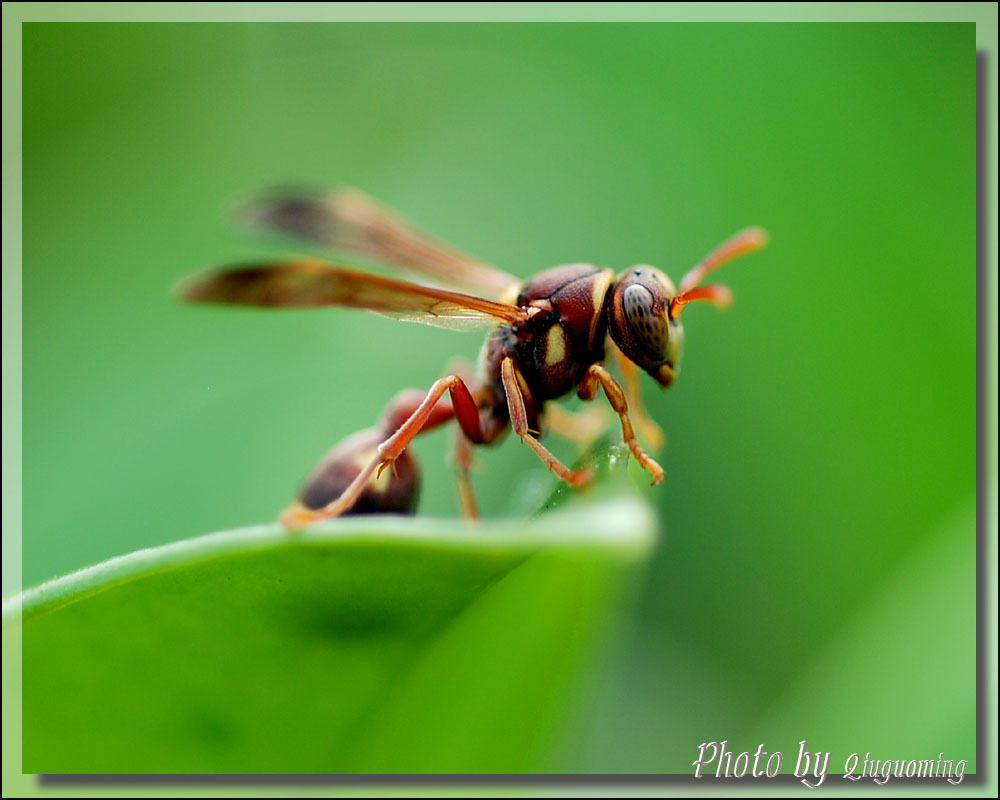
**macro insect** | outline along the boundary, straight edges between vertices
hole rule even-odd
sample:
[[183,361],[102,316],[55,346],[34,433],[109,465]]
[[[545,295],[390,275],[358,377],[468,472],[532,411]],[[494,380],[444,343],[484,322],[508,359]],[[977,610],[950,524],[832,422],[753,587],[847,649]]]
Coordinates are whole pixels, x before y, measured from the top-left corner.
[[[662,271],[642,264],[619,272],[585,263],[552,267],[526,281],[484,263],[420,231],[405,219],[353,188],[328,191],[293,189],[266,192],[248,204],[243,212],[247,224],[377,260],[428,279],[474,292],[469,294],[379,276],[313,259],[299,258],[242,265],[217,270],[183,283],[178,294],[187,301],[273,308],[336,306],[366,309],[395,318],[449,328],[489,330],[475,377],[462,368],[436,381],[428,391],[406,390],[392,400],[378,424],[341,442],[323,458],[281,519],[292,530],[340,514],[374,511],[412,512],[420,478],[407,448],[416,435],[454,420],[459,428],[455,446],[456,481],[463,515],[477,516],[470,474],[472,446],[496,443],[509,428],[534,451],[546,467],[569,486],[582,487],[592,479],[592,469],[568,469],[538,440],[544,428],[573,437],[573,416],[550,402],[575,391],[582,400],[593,400],[601,390],[620,421],[624,442],[655,485],[663,479],[663,468],[638,444],[636,426],[655,447],[660,434],[639,403],[638,368],[646,372],[664,389],[674,383],[684,342],[680,314],[688,302],[707,301],[724,308],[732,301],[728,288],[699,283],[721,264],[764,247],[767,237],[761,228],[747,228],[718,247],[684,276],[676,288]],[[622,373],[624,389],[603,364],[609,351]]]

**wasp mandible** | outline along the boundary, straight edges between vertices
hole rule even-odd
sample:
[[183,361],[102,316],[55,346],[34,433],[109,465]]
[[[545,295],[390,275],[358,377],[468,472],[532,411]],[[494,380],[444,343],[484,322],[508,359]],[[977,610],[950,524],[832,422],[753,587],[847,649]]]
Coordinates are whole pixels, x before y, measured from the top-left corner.
[[[427,392],[408,390],[395,397],[377,426],[346,439],[324,458],[281,519],[288,529],[347,513],[413,510],[418,480],[416,466],[405,449],[418,434],[453,420],[459,425],[455,460],[460,503],[466,517],[477,516],[470,477],[471,446],[496,443],[509,426],[559,479],[576,488],[586,485],[594,475],[591,469],[570,470],[539,441],[544,421],[568,434],[564,415],[548,414],[547,403],[575,391],[582,400],[593,400],[601,390],[620,420],[624,442],[655,485],[663,479],[663,468],[639,446],[634,427],[639,427],[655,445],[660,433],[640,408],[636,367],[646,372],[664,389],[672,384],[679,368],[683,339],[680,313],[688,303],[705,300],[723,308],[731,304],[731,292],[721,285],[699,285],[708,274],[730,260],[763,248],[768,238],[762,228],[748,228],[723,243],[684,276],[677,288],[661,270],[641,264],[618,273],[589,264],[555,266],[524,282],[420,231],[399,215],[353,188],[328,191],[288,189],[268,191],[245,206],[244,213],[248,224],[379,261],[476,294],[470,294],[378,276],[312,259],[289,259],[224,268],[184,283],[179,296],[188,301],[274,308],[336,306],[366,309],[399,319],[455,329],[489,329],[474,378],[461,369],[436,381]],[[625,390],[602,364],[609,350],[621,368]]]

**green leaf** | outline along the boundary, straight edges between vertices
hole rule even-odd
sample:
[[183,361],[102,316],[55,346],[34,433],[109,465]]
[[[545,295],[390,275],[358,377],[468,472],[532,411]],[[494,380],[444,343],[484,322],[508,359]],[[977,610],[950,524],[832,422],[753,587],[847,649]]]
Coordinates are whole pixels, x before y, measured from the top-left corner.
[[292,536],[272,525],[213,534],[126,555],[44,584],[4,604],[5,640],[23,636],[23,770],[38,773],[313,773],[529,772],[544,769],[547,750],[565,719],[573,687],[592,661],[620,606],[625,580],[651,548],[655,523],[648,508],[629,495],[521,520],[469,525],[460,522],[415,518],[350,518]]
[[[970,498],[945,519],[859,602],[858,607],[770,708],[748,740],[769,742],[796,753],[797,741],[807,737],[812,750],[830,751],[829,742],[850,742],[863,761],[869,752],[873,760],[898,758],[935,759],[941,753],[954,760],[966,759],[969,773],[976,770],[976,618],[968,612],[976,605],[976,498]],[[787,741],[801,719],[810,719],[809,730]],[[840,772],[852,750],[833,752]]]

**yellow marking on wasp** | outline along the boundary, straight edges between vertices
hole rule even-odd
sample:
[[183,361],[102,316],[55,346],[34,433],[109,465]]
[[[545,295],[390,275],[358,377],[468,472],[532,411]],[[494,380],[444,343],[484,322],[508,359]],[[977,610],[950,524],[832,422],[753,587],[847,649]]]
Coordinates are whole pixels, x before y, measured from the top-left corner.
[[610,269],[606,269],[594,277],[592,293],[593,311],[593,317],[589,333],[588,343],[588,347],[593,347],[597,326],[601,317],[601,313],[606,295],[615,277],[614,271]]
[[547,366],[554,366],[564,361],[566,354],[566,342],[565,335],[562,328],[559,324],[554,324],[550,329],[546,339],[545,360]]

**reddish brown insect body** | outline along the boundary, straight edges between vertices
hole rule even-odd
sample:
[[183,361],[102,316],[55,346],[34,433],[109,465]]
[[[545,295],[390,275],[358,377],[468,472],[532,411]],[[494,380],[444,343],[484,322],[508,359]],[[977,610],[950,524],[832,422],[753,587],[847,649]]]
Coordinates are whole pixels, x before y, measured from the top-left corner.
[[501,368],[505,358],[512,358],[527,389],[524,393],[529,429],[540,431],[538,415],[544,402],[566,395],[577,386],[590,365],[604,360],[607,317],[604,306],[607,290],[613,278],[613,272],[588,265],[569,265],[547,270],[529,281],[522,287],[516,299],[517,306],[537,309],[537,313],[520,326],[502,323],[490,334],[483,351],[479,370],[493,392],[491,407],[492,418],[502,425],[509,419]]
[[[502,299],[495,300],[394,280],[304,259],[224,269],[187,283],[180,292],[186,300],[267,307],[348,306],[445,327],[490,327],[491,331],[481,353],[478,381],[463,372],[440,379],[426,393],[412,390],[401,393],[389,406],[378,426],[350,437],[328,453],[306,483],[298,499],[281,519],[292,528],[339,514],[378,511],[410,512],[416,501],[418,474],[406,448],[416,435],[454,419],[460,428],[455,455],[460,502],[467,517],[476,514],[469,474],[471,444],[494,443],[510,426],[554,474],[575,487],[588,483],[591,471],[567,469],[537,440],[546,419],[546,404],[575,390],[583,400],[592,400],[601,388],[620,419],[625,443],[656,484],[664,471],[638,444],[631,417],[655,446],[660,434],[640,409],[635,365],[647,372],[664,388],[671,385],[679,366],[684,331],[677,316],[688,302],[706,299],[724,307],[732,299],[722,286],[695,287],[707,273],[729,260],[763,247],[767,236],[759,229],[748,229],[724,243],[685,276],[678,291],[662,272],[646,265],[629,268],[616,277],[612,270],[581,264],[553,267],[524,283],[427,236],[369,198],[350,189],[327,194],[298,191],[269,194],[248,206],[250,223],[361,254]],[[602,364],[608,346],[617,357],[628,391],[624,390]],[[563,414],[548,421],[565,435],[574,436]],[[392,477],[379,477],[391,465]]]
[[[344,439],[327,453],[306,480],[297,499],[305,510],[317,512],[342,495],[364,468],[367,462],[377,455],[377,448],[391,433],[377,427],[360,431]],[[396,513],[407,514],[415,512],[419,495],[419,472],[416,462],[405,450],[393,463],[393,469],[378,479],[372,479],[365,485],[352,506],[344,514]]]

